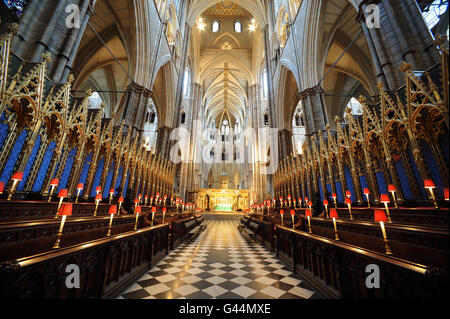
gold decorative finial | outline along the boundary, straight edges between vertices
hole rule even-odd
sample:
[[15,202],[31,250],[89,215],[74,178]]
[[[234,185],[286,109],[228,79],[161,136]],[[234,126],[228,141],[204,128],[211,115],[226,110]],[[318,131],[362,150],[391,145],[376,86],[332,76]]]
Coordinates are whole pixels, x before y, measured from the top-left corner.
[[10,25],[9,23],[7,30],[8,28],[8,30],[12,35],[16,35],[17,34],[19,29],[19,25],[16,23],[11,23]]
[[51,54],[50,52],[46,52],[42,54],[43,63],[44,62],[48,63],[52,62]]
[[69,74],[67,81],[70,85],[71,84],[73,83],[75,79],[73,75],[74,74]]

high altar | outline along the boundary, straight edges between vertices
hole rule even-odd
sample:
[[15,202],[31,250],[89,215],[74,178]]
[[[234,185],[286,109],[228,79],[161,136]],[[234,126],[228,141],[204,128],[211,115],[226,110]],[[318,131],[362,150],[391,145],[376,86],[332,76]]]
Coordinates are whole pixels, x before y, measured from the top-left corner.
[[201,189],[199,193],[197,206],[203,210],[208,211],[241,211],[249,208],[249,190],[231,189]]

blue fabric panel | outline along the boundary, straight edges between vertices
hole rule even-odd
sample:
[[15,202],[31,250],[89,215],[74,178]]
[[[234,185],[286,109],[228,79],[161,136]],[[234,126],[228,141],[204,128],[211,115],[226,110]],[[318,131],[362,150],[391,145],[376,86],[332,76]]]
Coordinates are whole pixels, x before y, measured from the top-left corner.
[[9,180],[14,172],[13,171],[16,163],[22,150],[24,143],[26,140],[27,135],[27,131],[25,130],[24,129],[17,139],[14,145],[8,160],[6,164],[2,174],[0,178],[0,180],[5,181],[9,181]]
[[400,160],[395,163],[396,168],[399,178],[403,193],[404,198],[408,200],[413,200],[414,198],[409,183],[403,164]]
[[0,117],[0,150],[3,145],[3,144],[6,139],[9,132],[9,126],[6,124],[2,122],[6,120],[6,119],[4,115],[5,113],[3,112]]
[[103,197],[105,198],[109,198],[110,196],[109,192],[111,188],[111,185],[114,172],[114,163],[111,163],[109,167],[109,169],[103,192]]
[[323,201],[323,195],[324,197],[321,185],[320,178],[318,178],[319,191],[320,195],[321,201]]
[[68,156],[64,170],[62,175],[61,176],[60,183],[58,189],[58,193],[61,189],[65,189],[67,186],[67,185],[70,175],[74,161],[76,155],[77,149],[78,148],[73,148],[75,149],[72,149]]
[[442,135],[439,136],[438,142],[440,146],[440,149],[443,153],[443,155],[446,161],[448,162],[450,161],[449,154],[449,133],[446,129],[446,132]]
[[[435,192],[437,198],[441,198],[444,196],[443,192],[444,186],[439,169],[437,165],[433,155],[427,143],[421,143],[422,145],[423,154],[424,160],[427,164],[432,179],[436,186],[435,190],[434,188],[434,194]],[[421,186],[423,189],[423,183]]]
[[104,165],[104,158],[102,158],[99,162],[96,173],[94,179],[93,185],[91,190],[90,197],[95,197],[96,195],[96,188],[99,186],[102,173]]
[[383,173],[380,171],[376,173],[376,176],[379,187],[380,193],[389,194],[388,191],[386,183],[384,177]]
[[116,183],[115,188],[115,192],[119,188],[122,181],[123,175],[123,167],[121,166],[120,165],[118,177]]
[[326,187],[327,185],[328,194],[329,192],[329,197],[327,199],[328,201],[332,200],[331,201],[333,200],[331,196],[332,196],[332,189],[331,184],[327,184]]
[[39,150],[40,145],[41,141],[41,136],[39,135],[35,142],[33,149],[26,166],[24,173],[24,177],[22,181],[19,185],[18,188],[19,191],[23,191],[24,188],[30,172],[32,168],[38,152]]
[[361,190],[363,198],[363,201],[367,202],[367,199],[365,195],[364,194],[364,188],[368,188],[367,181],[366,182],[366,177],[364,176],[360,176],[359,178],[361,186]]
[[344,201],[344,194],[342,189],[341,182],[336,182],[337,202],[339,203],[343,203]]
[[[351,198],[352,202],[354,202],[356,201],[355,190],[354,192],[354,187],[351,174],[349,167],[345,165],[344,168],[345,176],[349,189],[348,189],[351,193],[352,194]],[[345,189],[344,192],[346,191]],[[344,194],[345,196],[345,193]]]
[[[83,183],[83,184],[86,188],[86,182],[88,175],[90,166],[89,162],[90,163],[92,158],[92,154],[90,153],[86,158],[84,163],[82,171],[80,175],[80,178],[79,183]],[[80,194],[80,197],[84,192],[84,188],[83,190]]]
[[38,174],[32,189],[33,192],[40,192],[43,186],[44,181],[47,174],[47,171],[49,167],[56,145],[54,141],[52,141],[48,147],[43,159],[41,166],[38,172]]
[[420,193],[422,197],[422,199],[426,199],[427,197],[427,195],[423,186],[424,184],[415,162],[414,157],[411,151],[409,150],[408,149],[408,153],[410,160],[411,166],[415,177],[419,187],[418,188]]
[[126,197],[127,195],[128,186],[129,180],[129,172],[128,172],[126,181],[124,185],[125,185],[123,191],[123,195],[121,196]]

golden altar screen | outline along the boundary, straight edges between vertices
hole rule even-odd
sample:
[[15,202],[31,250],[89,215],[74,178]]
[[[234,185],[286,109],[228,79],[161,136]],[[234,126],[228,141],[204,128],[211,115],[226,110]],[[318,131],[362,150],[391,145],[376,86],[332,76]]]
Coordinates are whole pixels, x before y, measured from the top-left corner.
[[215,189],[202,189],[199,193],[198,201],[197,205],[203,210],[208,211],[241,211],[249,208],[249,190]]

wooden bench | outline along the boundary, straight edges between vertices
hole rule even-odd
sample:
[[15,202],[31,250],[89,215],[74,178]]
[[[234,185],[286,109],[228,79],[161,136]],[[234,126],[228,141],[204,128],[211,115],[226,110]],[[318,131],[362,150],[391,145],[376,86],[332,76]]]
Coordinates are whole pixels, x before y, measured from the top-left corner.
[[[0,261],[29,256],[51,250],[56,239],[60,226],[61,218],[57,219],[44,219],[4,222],[0,223]],[[65,247],[101,238],[106,237],[107,232],[110,220],[109,216],[98,216],[96,217],[69,217],[65,223],[61,240],[61,247]],[[120,215],[114,217],[112,228],[112,235],[130,231],[134,229],[135,219],[135,215]]]
[[[313,289],[326,298],[345,298],[382,299],[421,298],[425,299],[448,298],[448,273],[436,270],[430,267],[373,251],[349,244],[281,226],[276,228],[277,244],[277,254],[292,270],[300,274]],[[368,274],[366,270],[368,265],[375,265],[379,267],[380,272],[380,289],[370,289],[365,284]]]
[[[449,233],[448,229],[437,228],[425,226],[414,226],[389,223],[385,223],[385,227],[390,248],[395,256],[407,260],[425,265],[441,268],[448,271],[449,265],[448,257],[449,255]],[[369,221],[338,219],[336,222],[340,241],[357,246],[382,253],[386,251],[379,223]],[[311,217],[310,220],[312,233],[330,239],[335,239],[333,223],[331,219]],[[300,230],[308,233],[308,223],[305,217]]]
[[248,224],[243,226],[241,225],[238,226],[238,230],[239,230],[246,240],[251,241],[256,241],[256,237],[257,229],[259,228],[259,224],[252,221],[251,222],[250,220]]

